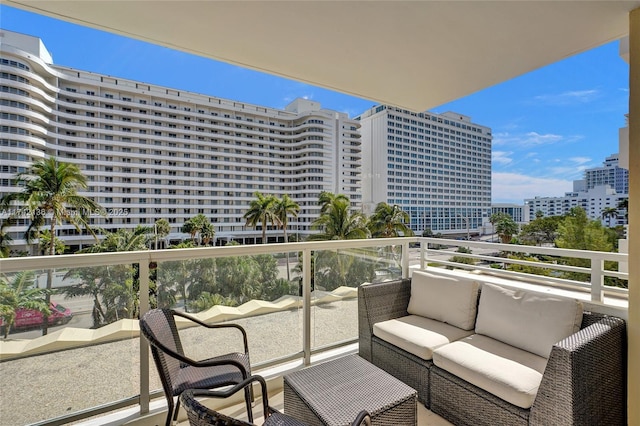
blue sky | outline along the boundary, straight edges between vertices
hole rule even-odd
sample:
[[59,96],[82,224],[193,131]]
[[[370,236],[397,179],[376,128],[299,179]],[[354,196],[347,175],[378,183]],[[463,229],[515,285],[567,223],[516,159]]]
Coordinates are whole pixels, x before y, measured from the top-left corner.
[[[581,178],[583,169],[602,165],[605,157],[618,152],[618,129],[626,124],[624,116],[628,111],[628,66],[618,55],[618,43],[614,42],[575,56],[450,103],[434,108],[433,112],[455,111],[472,117],[473,122],[493,128],[492,202],[508,202],[522,204],[524,199],[536,196],[560,196],[572,189],[572,181]],[[320,102],[323,107],[346,112],[354,116],[373,106],[374,102],[245,69],[138,41],[71,24],[0,5],[0,28],[40,37],[53,57],[55,64],[230,99],[281,109],[296,97],[305,97]]]

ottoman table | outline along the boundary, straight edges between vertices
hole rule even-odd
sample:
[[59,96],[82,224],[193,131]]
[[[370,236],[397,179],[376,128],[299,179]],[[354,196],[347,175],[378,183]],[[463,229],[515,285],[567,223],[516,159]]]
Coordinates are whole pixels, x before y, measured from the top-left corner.
[[349,426],[361,410],[366,410],[370,413],[373,425],[384,425],[393,426],[408,425],[415,426],[417,422],[417,391],[357,355],[350,355],[299,370],[284,376],[284,413],[312,426]]

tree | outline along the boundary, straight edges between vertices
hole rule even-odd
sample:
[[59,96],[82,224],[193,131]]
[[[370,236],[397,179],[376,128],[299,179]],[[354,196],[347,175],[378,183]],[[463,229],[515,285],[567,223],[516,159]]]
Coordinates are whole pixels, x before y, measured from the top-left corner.
[[[167,219],[162,218],[155,221],[154,226],[155,234],[159,239],[164,241],[163,247],[166,247],[166,243],[165,238],[170,234],[171,230],[170,224]],[[156,245],[154,248],[155,249],[159,248]]]
[[628,212],[629,208],[628,203],[629,199],[627,198],[623,198],[625,199],[621,199],[618,203],[617,208],[621,210],[624,210],[624,215],[625,219],[628,219]]
[[54,250],[55,254],[63,254],[66,247],[63,241],[59,238],[54,235],[53,239],[49,230],[44,230],[40,232],[39,243],[39,247],[42,252],[46,253],[50,253],[50,245],[54,243],[55,247]]
[[[300,211],[300,206],[287,195],[286,194],[276,201],[274,211],[283,230],[284,243],[288,242],[287,233],[288,220],[289,214],[293,217],[297,217]],[[287,280],[290,280],[289,251],[286,254],[286,258]]]
[[[7,209],[17,203],[23,205],[24,209],[17,209],[9,215],[8,220],[10,225],[25,214],[29,217],[30,223],[25,235],[27,241],[30,242],[39,235],[40,229],[48,224],[50,235],[56,237],[56,226],[66,222],[72,224],[79,232],[83,227],[95,237],[95,234],[89,225],[89,219],[91,215],[97,213],[104,214],[104,209],[92,199],[78,194],[78,190],[87,188],[86,178],[75,164],[60,162],[53,156],[33,163],[27,171],[17,174],[15,180],[17,186],[23,186],[23,191],[5,194],[0,201],[0,207]],[[47,273],[47,290],[52,289],[53,272],[50,268]],[[49,244],[49,255],[55,255],[56,244]],[[47,334],[48,328],[48,322],[44,320],[42,329],[43,335]],[[50,294],[46,293],[46,303],[50,303]]]
[[370,232],[366,225],[366,218],[362,213],[351,211],[349,200],[344,197],[336,197],[324,208],[324,212],[311,224],[311,229],[320,230],[320,232],[309,237],[309,240],[332,240],[357,239],[370,238]]
[[336,194],[326,191],[322,191],[319,196],[318,203],[321,207],[320,215],[326,212],[326,211],[331,205],[335,200],[341,200],[345,201],[350,202],[349,198],[343,194]]
[[614,207],[607,207],[602,210],[601,215],[603,219],[603,220],[608,219],[608,227],[611,227],[611,219],[613,218],[617,218],[618,214],[618,209]]
[[5,231],[6,227],[7,221],[3,221],[2,226],[0,226],[0,258],[4,258],[9,257],[11,250],[9,245],[12,240],[11,236]]
[[406,225],[410,220],[409,214],[404,211],[397,205],[392,206],[384,202],[380,202],[376,207],[372,215],[369,217],[367,225],[371,233],[372,238],[387,238],[403,236],[414,236],[413,231]]
[[[570,212],[558,226],[558,237],[555,244],[560,248],[611,252],[613,248],[613,245],[606,230],[598,220],[590,220],[583,209],[579,207],[573,207]],[[562,263],[574,266],[589,267],[591,262],[587,259],[573,258],[562,259]],[[588,280],[588,275],[586,274],[571,272],[564,273],[566,278],[584,281]]]
[[27,271],[23,271],[14,275],[11,280],[4,277],[0,278],[0,318],[2,318],[4,331],[4,339],[8,337],[9,332],[15,321],[17,309],[28,309],[35,310],[43,314],[45,321],[51,313],[47,299],[48,290],[35,287],[35,276],[33,272]]
[[[69,271],[65,277],[75,277],[80,279],[81,283],[65,288],[64,293],[70,298],[84,296],[91,296],[93,300],[93,313],[94,329],[125,316],[134,319],[138,314],[137,309],[139,301],[139,270],[138,265],[121,264],[105,266],[76,268]],[[152,228],[138,225],[133,231],[121,228],[114,232],[101,230],[104,237],[99,243],[80,251],[84,253],[98,253],[147,250],[149,240]],[[150,293],[155,292],[155,285],[150,282]]]
[[215,235],[215,230],[213,224],[208,221],[204,223],[200,231],[200,235],[201,243],[206,246],[210,244],[210,243],[213,239]]
[[536,214],[536,218],[529,223],[522,226],[521,230],[518,237],[524,244],[541,245],[545,243],[549,244],[554,243],[557,236],[557,230],[559,223],[563,220],[563,216],[556,216],[544,217],[541,215]]
[[505,213],[499,212],[494,214],[490,217],[490,221],[494,227],[496,232],[500,238],[502,243],[506,244],[510,243],[514,235],[518,233],[518,224],[514,221],[512,217]]
[[[52,156],[48,158],[34,163],[27,171],[17,174],[15,179],[17,186],[24,186],[22,191],[4,195],[0,201],[1,208],[7,209],[16,203],[23,204],[24,208],[15,210],[8,219],[10,225],[19,217],[27,213],[30,223],[24,237],[30,242],[39,235],[40,228],[48,224],[51,235],[56,235],[56,226],[66,222],[72,224],[80,232],[83,227],[95,237],[94,233],[89,225],[89,218],[92,214],[99,213],[104,214],[104,210],[98,203],[87,197],[78,194],[78,190],[87,188],[86,178],[77,166],[69,163],[60,162]],[[49,255],[55,255],[55,245],[50,245]]]
[[269,223],[279,226],[280,222],[275,210],[277,199],[275,196],[271,195],[266,196],[259,192],[255,192],[256,199],[252,200],[248,210],[243,217],[246,219],[246,226],[257,228],[259,224],[262,228],[262,243],[267,244],[266,230]]

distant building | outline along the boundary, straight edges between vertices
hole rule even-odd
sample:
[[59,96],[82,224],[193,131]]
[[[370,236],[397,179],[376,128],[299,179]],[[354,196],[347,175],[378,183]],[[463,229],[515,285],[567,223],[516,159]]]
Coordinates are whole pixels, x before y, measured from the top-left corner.
[[628,170],[619,166],[619,154],[613,154],[605,159],[602,166],[588,169],[584,171],[586,186],[587,190],[592,189],[598,186],[608,185],[614,189],[618,194],[628,194],[629,190],[629,174]]
[[[185,220],[202,213],[214,224],[217,239],[253,242],[261,238],[261,229],[245,227],[244,216],[256,191],[277,196],[287,194],[302,207],[299,216],[290,220],[290,234],[309,235],[311,222],[319,215],[318,196],[323,191],[346,194],[356,208],[360,207],[361,164],[359,123],[344,113],[323,109],[319,103],[303,99],[295,100],[283,110],[254,105],[56,65],[40,38],[4,30],[0,34],[0,75],[2,115],[0,119],[0,195],[22,190],[12,182],[16,173],[24,171],[35,161],[51,156],[78,166],[89,181],[83,194],[92,198],[107,209],[108,217],[94,216],[92,226],[113,230],[153,224],[156,219],[165,218],[171,223],[170,239],[180,240],[186,236],[180,230]],[[58,234],[73,250],[94,242],[91,236],[77,232],[73,226],[62,225]],[[26,244],[22,239],[28,219],[22,219],[9,231],[16,245]],[[266,234],[269,241],[282,240],[282,230],[271,227]]]
[[571,192],[567,193],[562,197],[536,197],[532,199],[526,199],[525,201],[530,219],[534,219],[537,213],[541,212],[543,217],[550,216],[560,216],[569,213],[572,208],[576,207],[580,207],[584,209],[590,219],[599,220],[604,224],[609,226],[624,225],[628,223],[623,211],[616,217],[607,217],[603,218],[602,214],[605,209],[610,208],[617,208],[621,201],[628,198],[628,194],[618,194],[614,189],[607,185],[604,186],[598,186],[585,192]]
[[619,166],[619,154],[613,154],[605,159],[602,166],[584,170],[584,179],[573,181],[573,192],[566,193],[564,197],[537,197],[525,200],[530,220],[534,218],[539,211],[544,216],[559,216],[569,213],[572,207],[581,207],[586,211],[589,218],[599,220],[604,224],[611,226],[627,224],[626,211],[620,211],[617,217],[608,216],[603,218],[603,210],[608,209],[617,209],[620,202],[628,198],[628,170]]
[[418,234],[429,228],[433,233],[451,234],[479,233],[489,216],[491,207],[491,129],[472,122],[470,117],[451,112],[437,114],[428,112],[417,113],[381,104],[366,111],[356,118],[361,123],[362,145],[362,206],[365,213],[370,214],[378,203],[383,202],[398,206],[410,214],[410,228]]
[[491,215],[498,213],[504,213],[510,216],[516,223],[520,224],[524,224],[529,222],[529,210],[526,205],[522,205],[503,203],[495,203],[491,205]]

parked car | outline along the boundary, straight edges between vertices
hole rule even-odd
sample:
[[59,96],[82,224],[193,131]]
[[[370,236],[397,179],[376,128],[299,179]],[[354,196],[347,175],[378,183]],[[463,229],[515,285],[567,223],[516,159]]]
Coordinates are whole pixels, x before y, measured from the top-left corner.
[[[44,315],[40,312],[35,310],[21,308],[16,311],[16,318],[11,330],[19,330],[42,327],[43,323],[43,319]],[[51,313],[48,318],[48,322],[49,326],[66,324],[72,319],[73,315],[70,309],[63,306],[55,302],[51,302],[50,307]],[[4,332],[3,318],[0,318],[0,331]]]

